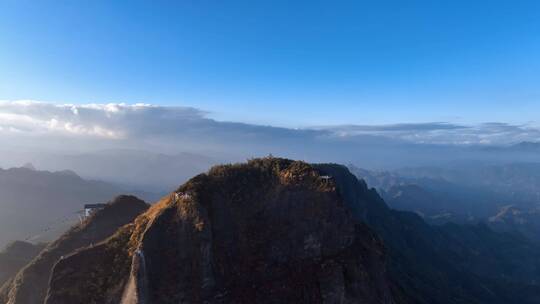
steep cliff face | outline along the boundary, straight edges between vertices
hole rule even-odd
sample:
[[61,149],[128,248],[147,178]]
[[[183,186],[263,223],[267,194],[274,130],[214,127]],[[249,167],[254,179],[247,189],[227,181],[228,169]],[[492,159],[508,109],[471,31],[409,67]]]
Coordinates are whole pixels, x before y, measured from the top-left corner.
[[354,221],[344,204],[333,180],[322,176],[319,171],[306,163],[272,158],[252,160],[246,164],[215,167],[208,172],[192,179],[136,219],[133,224],[124,227],[106,242],[78,252],[58,262],[51,278],[47,304],[81,303],[295,303],[404,303],[388,278],[385,269],[385,250],[380,240],[364,225]]
[[414,213],[391,210],[374,189],[369,189],[363,181],[357,179],[343,166],[330,164],[316,165],[320,171],[333,176],[340,193],[357,220],[365,223],[381,237],[388,251],[389,260],[388,269],[390,276],[414,303],[434,304],[459,303],[485,303],[494,304],[521,303],[540,303],[540,248],[527,240],[497,233],[482,225],[458,225],[430,226]]
[[50,275],[54,264],[61,260],[78,249],[94,245],[115,233],[118,229],[134,220],[137,216],[145,211],[149,207],[146,203],[132,196],[119,196],[108,204],[105,208],[99,211],[82,223],[74,227],[54,242],[48,245],[41,253],[19,272],[13,280],[2,287],[0,294],[0,303],[17,304],[30,304],[43,303],[47,292]]

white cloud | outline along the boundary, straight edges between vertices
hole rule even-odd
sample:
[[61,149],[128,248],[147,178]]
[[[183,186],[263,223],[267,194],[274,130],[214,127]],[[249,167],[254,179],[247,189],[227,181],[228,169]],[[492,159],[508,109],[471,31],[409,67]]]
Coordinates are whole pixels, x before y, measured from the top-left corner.
[[221,122],[209,119],[204,111],[188,107],[169,107],[146,104],[109,103],[105,104],[58,104],[24,100],[22,101],[0,101],[0,134],[16,133],[18,137],[27,136],[39,137],[46,143],[47,136],[64,137],[81,140],[90,139],[105,142],[128,142],[139,145],[210,148],[218,149],[257,150],[264,151],[276,149],[280,150],[293,149],[330,149],[329,145],[340,144],[333,149],[344,148],[352,150],[374,144],[397,143],[460,145],[485,145],[508,144],[523,141],[540,141],[540,129],[531,125],[514,125],[502,123],[488,123],[476,125],[459,125],[446,122],[418,123],[404,123],[385,125],[351,125],[311,128],[312,129],[292,129],[228,122]]
[[[56,104],[25,100],[23,101],[0,101],[0,125],[2,132],[9,132],[15,130],[31,135],[58,135],[100,137],[106,139],[126,139],[132,131],[144,130],[148,120],[161,119],[165,116],[176,113],[176,117],[182,116],[187,117],[192,116],[196,118],[202,118],[198,111],[190,108],[162,108],[146,104],[136,104],[132,105],[124,104],[85,104],[81,105],[65,104]],[[156,116],[156,110],[162,114]]]
[[[460,158],[467,159],[506,158],[512,161],[520,158],[512,154],[502,153],[513,149],[483,149],[476,146],[502,145],[526,141],[540,141],[540,129],[531,124],[517,125],[501,123],[487,123],[475,125],[459,125],[446,122],[418,123],[404,123],[385,125],[352,125],[296,129],[218,121],[208,118],[207,113],[198,109],[187,107],[169,107],[146,104],[126,104],[120,103],[98,104],[58,104],[29,101],[0,101],[0,154],[2,162],[19,160],[24,163],[33,157],[37,159],[46,155],[60,155],[60,161],[42,162],[60,169],[71,168],[71,164],[58,165],[66,155],[88,155],[104,151],[141,150],[164,154],[166,158],[179,152],[188,152],[228,161],[260,156],[269,154],[314,162],[350,162],[370,168],[382,168],[444,163],[449,160]],[[150,169],[155,162],[152,156],[145,160]],[[101,171],[110,169],[100,167],[94,170]],[[528,152],[527,159],[532,159]]]

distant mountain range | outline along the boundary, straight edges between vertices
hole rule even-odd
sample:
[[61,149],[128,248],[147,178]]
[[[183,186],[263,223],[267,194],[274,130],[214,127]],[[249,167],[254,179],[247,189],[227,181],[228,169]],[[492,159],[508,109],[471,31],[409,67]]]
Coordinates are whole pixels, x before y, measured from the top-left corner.
[[363,181],[358,181],[346,168],[333,165],[323,165],[318,167],[335,178],[340,193],[357,219],[368,224],[382,239],[389,253],[389,272],[407,296],[402,303],[536,303],[540,298],[540,289],[538,277],[540,273],[540,247],[526,238],[509,234],[496,233],[484,224],[465,225],[449,224],[438,226],[430,226],[415,213],[391,210],[374,189],[369,189]]
[[78,212],[82,210],[84,204],[105,202],[116,195],[127,193],[133,193],[152,201],[157,196],[147,192],[136,191],[114,184],[99,181],[85,180],[72,171],[51,172],[47,171],[38,171],[28,165],[22,168],[0,169],[0,246],[4,246],[9,242],[15,240],[25,240],[35,242],[48,241],[54,239],[79,220]]
[[499,232],[519,233],[533,240],[540,241],[540,163],[516,163],[500,165],[479,165],[467,167],[455,167],[450,169],[440,168],[410,168],[387,172],[379,172],[360,169],[352,165],[349,166],[352,172],[367,182],[369,186],[377,188],[380,194],[391,207],[399,210],[412,211],[420,215],[427,221],[434,224],[442,224],[450,222],[459,223],[474,223],[483,222]]
[[540,142],[523,141],[509,146],[501,146],[493,147],[495,146],[484,147],[484,150],[496,152],[506,152],[529,153],[535,153],[540,152]]
[[212,166],[221,161],[204,155],[184,152],[173,154],[167,154],[149,151],[125,149],[111,149],[80,153],[28,153],[0,151],[0,158],[3,154],[12,166],[30,162],[37,168],[55,171],[68,169],[75,172],[85,179],[98,180],[118,185],[127,189],[143,189],[147,192],[165,194],[173,190],[181,183],[186,181],[195,175],[206,171]]
[[119,184],[126,185],[140,189],[146,189],[151,192],[163,192],[167,193],[174,189],[181,183],[187,180],[195,175],[206,171],[217,162],[211,158],[201,155],[189,153],[182,153],[171,155],[147,152],[138,150],[106,150],[93,153],[71,155],[67,155],[63,158],[62,166],[66,168],[70,168],[82,175],[90,178],[108,181]]
[[507,204],[510,198],[504,195],[500,195],[483,187],[477,187],[464,183],[457,183],[438,175],[425,176],[405,175],[401,171],[385,172],[372,171],[358,168],[353,165],[349,165],[349,169],[359,178],[365,180],[369,187],[375,188],[390,206],[398,210],[411,211],[415,212],[431,223],[463,222],[474,222],[493,215],[502,206]]

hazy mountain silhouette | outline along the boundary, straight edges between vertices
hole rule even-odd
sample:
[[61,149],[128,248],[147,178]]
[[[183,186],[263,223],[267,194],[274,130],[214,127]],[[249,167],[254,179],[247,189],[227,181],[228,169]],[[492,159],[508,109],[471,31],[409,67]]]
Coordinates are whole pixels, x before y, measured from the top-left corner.
[[167,154],[133,149],[108,149],[82,153],[33,153],[28,152],[22,153],[0,151],[6,158],[18,160],[17,164],[31,161],[36,167],[54,171],[68,169],[75,172],[85,179],[99,180],[119,185],[128,190],[133,189],[143,189],[148,192],[155,193],[160,193],[161,196],[175,189],[179,182],[183,182],[196,175],[205,171],[220,161],[202,154],[184,153]]
[[[51,172],[25,168],[13,168],[5,170],[0,168],[0,247],[14,240],[45,241],[54,239],[79,220],[78,211],[82,210],[84,204],[91,203],[102,203],[115,196],[129,191],[125,188],[105,182],[86,180],[80,177],[72,171]],[[142,193],[144,198],[153,197],[147,193]]]
[[498,194],[483,187],[477,187],[451,182],[439,176],[431,176],[407,177],[393,171],[381,172],[362,169],[349,165],[350,170],[358,177],[365,180],[369,187],[375,188],[392,209],[415,212],[430,223],[463,222],[479,221],[492,215],[507,201],[502,198],[507,196]]
[[432,223],[484,221],[496,215],[503,208],[510,205],[520,209],[526,213],[534,213],[539,207],[538,202],[540,198],[540,163],[513,163],[496,165],[474,164],[455,166],[451,168],[443,167],[430,167],[408,168],[384,172],[380,172],[360,169],[352,165],[348,167],[360,178],[365,179],[369,186],[375,187],[391,207],[400,210],[414,211]]

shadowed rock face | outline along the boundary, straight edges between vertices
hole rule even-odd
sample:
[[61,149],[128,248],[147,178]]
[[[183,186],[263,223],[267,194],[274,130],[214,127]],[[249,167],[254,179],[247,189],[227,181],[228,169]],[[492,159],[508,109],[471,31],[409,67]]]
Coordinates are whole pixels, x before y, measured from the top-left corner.
[[17,304],[30,304],[43,303],[46,297],[50,275],[53,267],[55,263],[78,249],[94,245],[112,235],[122,226],[129,223],[149,207],[146,203],[132,196],[120,196],[111,202],[103,209],[97,212],[81,224],[76,226],[62,236],[56,241],[48,245],[33,261],[20,271],[12,282],[7,283],[2,288],[0,295],[0,303]]
[[0,254],[0,286],[3,284],[19,271],[23,267],[33,259],[45,246],[45,244],[33,244],[21,241],[15,241],[8,245]]
[[516,237],[512,235],[496,233],[484,225],[465,225],[449,224],[442,226],[430,226],[414,213],[389,209],[374,189],[369,189],[364,182],[355,178],[347,168],[333,164],[319,164],[316,168],[332,176],[345,203],[353,213],[357,220],[364,222],[382,238],[388,253],[388,272],[393,281],[400,286],[401,294],[407,297],[408,301],[397,301],[419,304],[457,304],[461,303],[494,304],[518,303],[523,304],[536,304],[540,302],[540,247],[522,237]]
[[379,239],[365,226],[354,221],[345,207],[333,181],[322,178],[317,170],[305,163],[272,158],[254,160],[242,165],[219,166],[192,179],[136,219],[132,225],[125,226],[106,242],[81,251],[58,262],[51,278],[47,304],[80,303],[335,303],[396,303],[396,294],[386,276],[384,249]]

